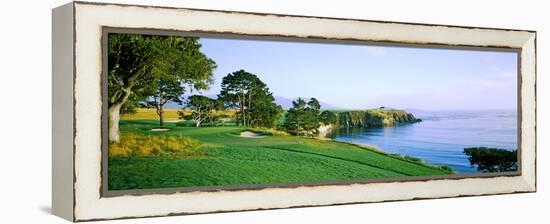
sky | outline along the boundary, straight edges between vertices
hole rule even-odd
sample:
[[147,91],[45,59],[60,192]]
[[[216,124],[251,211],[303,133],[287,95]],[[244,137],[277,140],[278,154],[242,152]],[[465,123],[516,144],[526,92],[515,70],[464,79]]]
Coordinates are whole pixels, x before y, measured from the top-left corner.
[[517,105],[517,54],[513,52],[482,51],[356,45],[344,44],[271,41],[201,38],[201,51],[217,63],[217,68],[214,72],[215,81],[210,89],[201,93],[207,95],[215,95],[219,93],[222,78],[232,72],[242,69],[257,75],[269,88],[273,95],[293,99],[300,97],[315,97],[320,101],[337,108],[346,109],[366,109],[384,106],[399,109],[438,110],[474,110],[497,109],[515,109]]

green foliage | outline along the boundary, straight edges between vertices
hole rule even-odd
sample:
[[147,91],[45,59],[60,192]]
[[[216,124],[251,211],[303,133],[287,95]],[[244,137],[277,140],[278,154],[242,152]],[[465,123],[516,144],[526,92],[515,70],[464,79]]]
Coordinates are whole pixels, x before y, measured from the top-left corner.
[[[200,51],[201,46],[196,37],[189,37],[131,34],[109,34],[108,41],[108,105],[111,117],[119,117],[119,112],[134,112],[138,102],[143,101],[147,107],[155,107],[160,118],[160,125],[163,126],[163,106],[168,102],[181,102],[179,96],[184,93],[185,86],[198,90],[207,88],[213,82],[212,73],[216,66],[215,62],[210,59]],[[118,136],[117,120],[109,120],[109,136]],[[129,105],[124,105],[129,101]]]
[[156,84],[156,89],[154,95],[147,100],[145,102],[148,108],[150,107],[158,109],[162,108],[166,103],[170,102],[174,102],[180,104],[184,101],[179,97],[184,93],[184,89],[180,81],[174,78],[166,78],[162,77],[164,78],[160,78]]
[[[439,168],[395,158],[381,152],[351,144],[286,135],[275,131],[256,128],[236,127],[214,127],[204,128],[178,127],[172,123],[165,124],[172,129],[168,132],[156,133],[148,131],[156,125],[155,121],[148,122],[142,121],[122,121],[121,126],[122,132],[154,136],[187,136],[194,141],[202,143],[201,147],[196,150],[200,156],[193,156],[180,158],[168,156],[146,156],[110,157],[108,169],[109,185],[110,190],[168,188],[172,187],[212,186],[249,184],[297,183],[326,181],[336,181],[413,176],[438,175],[450,174]],[[246,130],[267,134],[265,138],[241,138],[239,133]]]
[[163,126],[163,108],[166,103],[170,102],[183,103],[180,97],[185,91],[185,86],[198,90],[206,89],[213,82],[212,73],[215,67],[215,63],[199,51],[201,46],[198,42],[198,38],[194,37],[187,37],[153,36],[155,50],[159,52],[151,66],[153,67],[152,72],[156,77],[156,81],[150,84],[154,90],[148,95],[152,95],[145,101],[147,107],[155,108],[160,118],[160,125]]
[[155,79],[150,66],[156,53],[153,49],[153,45],[146,36],[142,35],[126,34],[109,34],[108,47],[108,100],[109,106],[116,104],[124,103],[132,94],[140,99],[147,98],[148,84]]
[[139,107],[140,109],[143,105],[139,98],[139,97],[134,94],[130,96],[129,96],[128,100],[123,104],[122,105],[120,110],[120,114],[136,114]]
[[320,114],[320,119],[323,124],[328,125],[332,124],[333,125],[338,123],[338,118],[337,114],[332,111],[326,110]]
[[188,108],[192,110],[192,114],[187,114],[182,111],[178,111],[179,116],[180,114],[180,119],[190,120],[195,123],[195,127],[199,127],[204,122],[208,122],[212,127],[214,124],[218,124],[219,120],[215,115],[214,111],[218,109],[222,109],[222,105],[221,101],[209,98],[205,96],[199,95],[193,95],[188,97],[186,104]]
[[218,97],[224,101],[226,107],[238,110],[236,119],[238,124],[243,126],[262,127],[275,127],[278,119],[283,112],[282,107],[276,104],[273,96],[266,84],[259,79],[256,75],[242,70],[226,75],[222,80],[220,93]]
[[470,164],[473,166],[477,166],[478,171],[485,172],[497,172],[516,171],[518,167],[517,166],[517,150],[509,150],[493,148],[483,147],[473,147],[471,148],[465,148],[464,152],[469,158]]
[[254,127],[261,127],[272,128],[277,126],[278,118],[283,114],[283,108],[275,103],[275,100],[271,92],[267,88],[256,92],[253,97],[253,100],[250,105],[251,105],[247,112],[248,116],[249,126]]
[[284,124],[284,128],[289,134],[301,136],[308,136],[313,137],[318,136],[319,132],[318,128],[319,128],[321,119],[320,112],[321,107],[317,99],[311,98],[307,103],[303,98],[299,98],[293,102],[293,107],[289,109],[285,115]]
[[156,85],[156,90],[153,96],[149,97],[148,99],[144,101],[144,107],[149,108],[154,108],[159,118],[161,128],[164,124],[164,105],[169,102],[175,102],[181,105],[182,101],[180,97],[182,93],[183,95],[184,89],[181,84],[182,83],[173,77],[171,78],[163,77],[159,79]]
[[127,34],[109,34],[108,45],[108,74],[109,104],[124,103],[130,95],[135,95],[138,100],[144,100],[150,96],[155,96],[159,89],[171,82],[178,82],[183,85],[186,85],[193,89],[206,89],[213,82],[212,73],[216,66],[215,62],[210,59],[199,50],[201,46],[196,37],[163,36],[155,35]]

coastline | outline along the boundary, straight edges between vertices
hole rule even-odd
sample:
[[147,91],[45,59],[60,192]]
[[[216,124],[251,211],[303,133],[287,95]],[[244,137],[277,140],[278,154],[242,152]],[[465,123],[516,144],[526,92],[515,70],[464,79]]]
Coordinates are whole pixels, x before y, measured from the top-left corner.
[[364,143],[345,142],[341,141],[334,140],[330,139],[333,141],[349,144],[361,147],[363,148],[367,148],[371,149],[375,151],[384,152],[382,153],[391,154],[382,150],[378,147],[377,146]]
[[[367,150],[379,153],[384,155],[393,157],[401,160],[418,164],[433,168],[441,169],[443,166],[434,165],[425,161],[421,158],[412,157],[407,155],[398,154],[387,152],[383,150],[377,146],[364,143],[348,142],[335,140],[326,136],[335,128],[333,125],[321,125],[318,130],[319,130],[319,136],[316,138],[322,141],[331,141],[351,145]],[[457,171],[451,170],[452,173],[456,173]]]
[[333,141],[348,144],[357,146],[371,150],[387,153],[382,150],[378,147],[373,145],[371,145],[364,143],[346,142],[342,141],[338,141],[328,137],[327,136],[335,127],[331,124],[327,125],[322,125],[318,128],[319,134],[318,139],[328,141]]

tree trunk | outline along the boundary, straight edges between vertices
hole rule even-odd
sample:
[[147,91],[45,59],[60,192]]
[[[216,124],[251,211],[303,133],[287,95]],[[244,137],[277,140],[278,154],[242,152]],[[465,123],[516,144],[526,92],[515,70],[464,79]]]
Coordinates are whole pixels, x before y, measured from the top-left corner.
[[131,89],[134,87],[133,83],[130,83],[129,85],[123,88],[122,89],[123,93],[119,98],[111,101],[117,103],[112,103],[108,108],[108,120],[109,142],[118,143],[120,143],[120,133],[119,129],[120,113],[122,105],[127,101],[131,93]]
[[241,120],[242,126],[246,126],[246,115],[244,109],[244,98],[243,96],[243,101],[239,104],[241,104],[241,118],[242,118]]
[[247,126],[251,126],[251,120],[250,122],[251,118],[250,114],[251,106],[251,91],[252,93],[251,89],[248,94],[248,105],[249,117]]
[[109,135],[108,138],[109,142],[118,143],[120,142],[119,126],[120,116],[120,111],[122,104],[123,103],[117,103],[119,104],[114,104],[109,107],[108,110],[108,121],[109,119],[108,126]]
[[164,112],[162,106],[161,107],[159,111],[159,116],[160,120],[159,118],[160,122],[160,127],[163,127],[164,123]]
[[164,123],[163,108],[164,103],[163,100],[163,92],[162,86],[159,91],[159,99],[157,107],[157,113],[158,113],[160,120],[159,118],[160,127],[163,127]]

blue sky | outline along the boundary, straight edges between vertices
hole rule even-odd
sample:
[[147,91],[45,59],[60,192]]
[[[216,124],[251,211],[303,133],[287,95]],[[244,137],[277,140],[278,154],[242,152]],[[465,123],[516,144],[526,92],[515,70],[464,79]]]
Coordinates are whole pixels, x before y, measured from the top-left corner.
[[211,89],[201,92],[206,95],[214,95],[219,93],[222,78],[229,73],[242,69],[257,75],[266,83],[275,96],[291,98],[302,97],[315,97],[322,102],[344,109],[365,109],[383,106],[402,109],[446,110],[499,109],[516,109],[517,74],[516,53],[479,51],[375,46],[273,41],[242,40],[201,38],[202,51],[219,65],[215,71],[215,82]]

